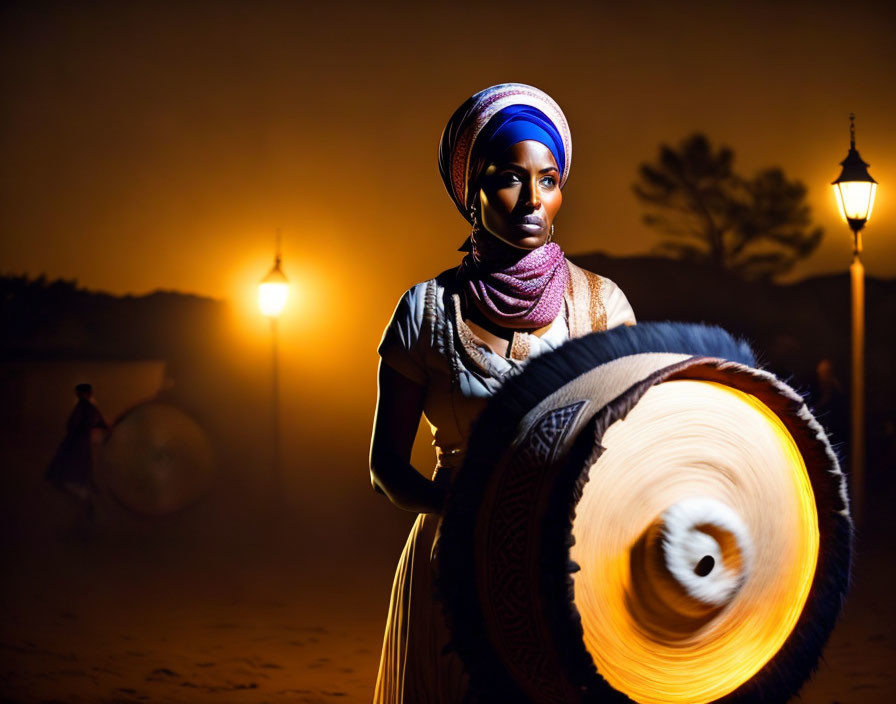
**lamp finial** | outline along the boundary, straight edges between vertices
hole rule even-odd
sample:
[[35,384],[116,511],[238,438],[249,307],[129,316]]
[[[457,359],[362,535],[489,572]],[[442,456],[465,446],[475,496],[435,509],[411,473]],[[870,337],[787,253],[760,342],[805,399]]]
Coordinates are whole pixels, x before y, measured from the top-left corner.
[[850,148],[853,149],[855,148],[855,126],[854,122],[855,118],[855,115],[852,111],[849,116],[850,120]]

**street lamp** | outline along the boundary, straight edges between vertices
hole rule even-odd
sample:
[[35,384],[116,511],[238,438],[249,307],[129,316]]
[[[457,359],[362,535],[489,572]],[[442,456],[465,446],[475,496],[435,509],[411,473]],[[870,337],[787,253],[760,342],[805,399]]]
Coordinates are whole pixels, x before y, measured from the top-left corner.
[[861,515],[864,485],[864,268],[861,261],[862,243],[861,232],[871,215],[878,182],[869,175],[867,163],[863,161],[855,147],[855,115],[850,113],[850,148],[846,157],[841,163],[842,169],[840,175],[832,184],[841,215],[852,231],[854,240],[853,259],[850,269],[852,304],[851,448],[850,465],[856,519]]
[[288,281],[281,268],[281,235],[278,227],[276,238],[276,253],[273,267],[261,281],[258,288],[258,302],[261,313],[270,319],[272,343],[272,443],[272,482],[274,491],[279,491],[280,473],[280,431],[279,408],[278,351],[278,319],[284,308],[288,297],[289,289]]
[[281,256],[279,250],[279,235],[278,238],[278,246],[274,266],[259,284],[258,295],[259,307],[263,315],[269,317],[274,324],[282,312],[288,297],[289,289],[288,281],[281,268]]

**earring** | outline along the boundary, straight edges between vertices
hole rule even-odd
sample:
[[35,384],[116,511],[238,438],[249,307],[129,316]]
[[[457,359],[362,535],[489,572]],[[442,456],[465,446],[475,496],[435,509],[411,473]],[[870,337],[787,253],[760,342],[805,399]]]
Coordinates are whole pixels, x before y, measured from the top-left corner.
[[476,203],[474,202],[470,207],[469,211],[472,228],[469,238],[470,242],[470,253],[472,254],[474,261],[481,261],[481,257],[479,248],[479,244],[477,241],[477,235],[482,231],[479,223]]
[[481,227],[479,222],[477,208],[474,202],[470,207],[470,220],[472,225],[471,236],[472,239],[475,243],[476,234],[480,231]]
[[552,241],[554,234],[554,224],[552,223],[547,241],[546,243],[550,243]]

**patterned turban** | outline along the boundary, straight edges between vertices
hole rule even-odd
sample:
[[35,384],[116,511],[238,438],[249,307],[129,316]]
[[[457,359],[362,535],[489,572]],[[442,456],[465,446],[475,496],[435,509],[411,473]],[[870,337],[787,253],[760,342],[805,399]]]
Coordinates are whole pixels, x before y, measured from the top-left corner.
[[568,177],[571,160],[571,138],[568,123],[562,111],[550,96],[535,87],[518,83],[506,83],[490,87],[472,96],[455,111],[442,133],[439,148],[439,168],[445,187],[461,214],[470,222],[470,210],[477,188],[478,180],[487,164],[487,156],[518,141],[533,139],[546,145],[554,156],[560,170],[559,184],[562,189]]

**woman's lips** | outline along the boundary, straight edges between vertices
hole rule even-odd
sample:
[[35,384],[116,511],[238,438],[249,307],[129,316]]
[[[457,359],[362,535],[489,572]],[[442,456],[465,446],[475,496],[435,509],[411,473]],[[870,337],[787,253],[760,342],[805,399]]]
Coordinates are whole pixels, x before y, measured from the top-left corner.
[[528,230],[542,230],[545,226],[545,222],[542,218],[535,216],[526,216],[516,223],[521,228]]

